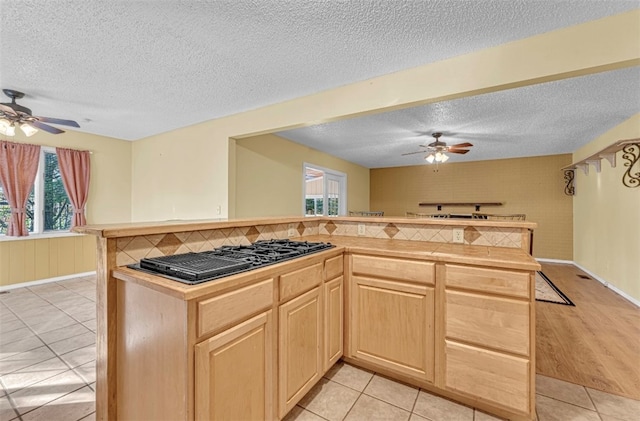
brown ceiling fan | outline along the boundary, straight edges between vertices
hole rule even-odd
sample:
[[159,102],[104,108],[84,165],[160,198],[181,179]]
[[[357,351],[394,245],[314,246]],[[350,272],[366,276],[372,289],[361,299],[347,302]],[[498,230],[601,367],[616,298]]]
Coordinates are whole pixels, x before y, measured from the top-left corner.
[[79,124],[75,121],[55,118],[37,116],[33,116],[30,109],[16,103],[16,99],[24,98],[24,93],[9,89],[3,89],[3,92],[12,100],[11,103],[0,103],[0,133],[10,136],[15,135],[15,130],[18,126],[24,132],[26,136],[32,136],[40,129],[49,133],[54,134],[64,133],[64,131],[45,123],[75,127],[80,128]]
[[431,134],[435,139],[435,141],[427,145],[419,145],[419,147],[427,149],[419,151],[402,154],[402,156],[422,153],[427,154],[424,159],[430,163],[435,162],[445,162],[450,158],[444,153],[466,154],[470,150],[465,148],[473,147],[473,144],[467,142],[449,146],[444,142],[438,139],[444,134],[441,132],[436,132]]

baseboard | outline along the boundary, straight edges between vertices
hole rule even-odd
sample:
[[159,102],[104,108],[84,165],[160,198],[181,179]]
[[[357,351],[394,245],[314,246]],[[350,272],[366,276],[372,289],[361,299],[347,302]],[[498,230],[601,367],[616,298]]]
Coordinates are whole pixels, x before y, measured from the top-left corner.
[[97,271],[89,271],[91,272],[86,272],[67,275],[56,277],[38,280],[25,282],[3,286],[0,286],[0,292],[20,288],[34,286],[55,282],[61,281],[74,278],[86,276],[95,275]]
[[621,290],[607,281],[601,278],[589,270],[578,264],[574,262],[571,263],[588,274],[593,278],[602,284],[607,288],[610,289],[635,305],[640,308],[640,301]]
[[534,258],[538,261],[541,262],[550,263],[569,264],[575,264],[573,261],[569,260],[554,259],[546,258]]

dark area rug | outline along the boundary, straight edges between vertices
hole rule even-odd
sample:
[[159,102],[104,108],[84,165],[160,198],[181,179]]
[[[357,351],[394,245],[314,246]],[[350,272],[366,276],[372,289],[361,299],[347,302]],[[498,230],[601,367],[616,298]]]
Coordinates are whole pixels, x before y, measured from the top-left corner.
[[576,305],[541,271],[536,271],[536,300],[539,301],[574,306]]

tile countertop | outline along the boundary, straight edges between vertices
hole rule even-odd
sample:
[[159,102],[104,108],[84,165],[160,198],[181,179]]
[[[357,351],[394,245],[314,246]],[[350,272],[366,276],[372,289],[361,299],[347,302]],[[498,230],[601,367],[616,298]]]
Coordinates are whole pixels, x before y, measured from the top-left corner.
[[188,300],[207,294],[251,284],[257,281],[291,271],[339,254],[343,252],[362,253],[386,257],[408,258],[450,263],[467,264],[505,269],[524,270],[539,270],[540,266],[533,257],[520,249],[454,244],[409,241],[405,240],[381,239],[320,235],[296,237],[295,241],[330,242],[337,247],[328,250],[216,280],[195,285],[188,285],[125,267],[119,267],[113,271],[113,277],[124,281],[137,283],[184,300]]
[[520,249],[497,247],[445,243],[412,241],[406,240],[367,238],[339,236],[317,235],[319,236],[306,236],[301,240],[329,242],[345,249],[349,252],[359,252],[381,256],[423,259],[438,262],[446,262],[496,267],[508,269],[531,270],[540,270],[540,265],[532,256]]
[[394,223],[399,224],[465,226],[502,227],[512,227],[532,230],[537,227],[537,223],[524,221],[505,221],[470,219],[420,218],[392,217],[313,217],[291,216],[289,217],[278,217],[239,219],[184,220],[176,220],[111,224],[89,225],[79,227],[75,227],[71,230],[77,233],[93,235],[104,238],[114,238],[143,235],[158,234],[204,230],[279,224],[294,224],[302,222],[320,222],[339,221],[369,223]]

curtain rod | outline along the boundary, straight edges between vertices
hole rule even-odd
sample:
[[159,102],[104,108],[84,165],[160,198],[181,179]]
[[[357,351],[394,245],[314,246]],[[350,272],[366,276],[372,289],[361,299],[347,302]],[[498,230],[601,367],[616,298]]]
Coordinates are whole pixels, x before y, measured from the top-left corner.
[[[10,143],[21,144],[25,144],[33,146],[37,146],[49,148],[57,148],[56,146],[44,145],[45,144],[40,145],[32,144],[24,142],[17,142],[6,139],[0,139],[0,141],[4,141]],[[92,156],[94,152],[90,150],[85,149],[81,149],[69,148],[59,147],[62,149],[66,149],[83,152],[88,152]]]

